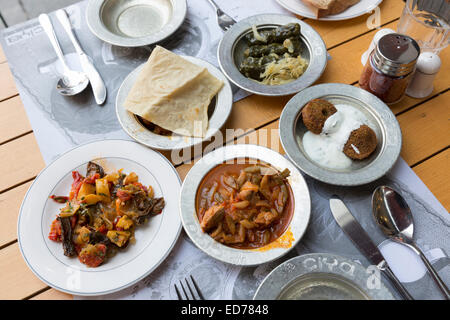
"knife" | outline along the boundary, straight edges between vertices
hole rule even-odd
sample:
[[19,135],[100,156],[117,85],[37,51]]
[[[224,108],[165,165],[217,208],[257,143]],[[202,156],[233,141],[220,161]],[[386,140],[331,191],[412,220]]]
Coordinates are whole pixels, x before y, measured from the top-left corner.
[[386,276],[406,300],[414,300],[413,298],[393,273],[388,264],[377,247],[372,241],[368,235],[351,213],[343,202],[343,201],[335,197],[330,199],[330,209],[336,221],[345,233],[352,241],[362,254]]
[[106,98],[106,88],[104,83],[100,75],[92,63],[89,58],[82,49],[74,35],[71,25],[70,21],[65,10],[61,9],[56,11],[56,15],[59,21],[62,25],[65,31],[68,35],[71,41],[74,46],[80,60],[81,65],[84,72],[90,81],[94,96],[97,104],[100,105],[104,103]]

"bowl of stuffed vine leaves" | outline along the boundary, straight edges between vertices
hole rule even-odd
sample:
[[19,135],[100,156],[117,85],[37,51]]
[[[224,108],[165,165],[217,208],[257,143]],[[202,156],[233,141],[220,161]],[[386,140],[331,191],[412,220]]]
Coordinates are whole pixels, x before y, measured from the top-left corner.
[[231,27],[225,34],[219,45],[218,56],[220,66],[225,75],[237,86],[252,93],[269,96],[279,96],[293,94],[313,84],[321,75],[325,68],[327,59],[325,45],[319,34],[306,23],[293,17],[275,14],[268,15],[256,15],[240,21]]

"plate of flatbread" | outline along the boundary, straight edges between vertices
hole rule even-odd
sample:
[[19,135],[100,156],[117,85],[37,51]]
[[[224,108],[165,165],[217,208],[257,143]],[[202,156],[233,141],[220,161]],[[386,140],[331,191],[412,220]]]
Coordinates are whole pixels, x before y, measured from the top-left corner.
[[160,150],[177,150],[191,147],[211,139],[220,129],[228,118],[232,108],[232,89],[227,79],[220,70],[211,64],[198,58],[178,55],[157,45],[152,52],[147,62],[139,66],[126,77],[119,89],[116,100],[116,111],[119,122],[128,135],[137,141],[147,146]]

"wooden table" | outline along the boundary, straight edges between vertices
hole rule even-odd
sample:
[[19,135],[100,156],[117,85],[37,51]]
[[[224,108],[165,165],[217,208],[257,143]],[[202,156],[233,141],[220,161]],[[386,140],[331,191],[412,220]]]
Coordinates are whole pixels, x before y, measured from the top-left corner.
[[[0,225],[0,299],[72,299],[70,295],[52,289],[38,279],[27,267],[20,253],[17,241],[16,226],[20,205],[27,190],[35,177],[45,166],[4,54],[0,51],[0,215],[2,223]],[[401,155],[448,211],[450,207],[450,194],[449,190],[450,172],[450,125],[450,90],[450,53],[448,49],[441,54],[443,65],[441,71],[436,79],[433,93],[425,99],[414,99],[407,97],[391,108],[399,121],[403,134],[403,146]],[[349,21],[331,22],[322,22],[309,19],[303,19],[318,31],[323,38],[332,58],[318,83],[336,82],[356,85],[362,70],[360,59],[361,55],[368,47],[376,30],[369,30],[366,23],[370,16],[366,15]],[[272,133],[271,140],[278,142],[277,131],[269,130],[278,128],[278,120],[283,107],[290,97],[268,98],[254,95],[235,103],[230,117],[224,128],[242,128],[241,134],[235,136],[230,139],[242,143],[262,143],[257,139],[262,129]],[[395,29],[405,2],[398,0],[384,0],[380,6],[381,12],[381,27]],[[182,179],[192,165],[181,165],[176,167]],[[279,152],[284,153],[281,146],[274,146]]]

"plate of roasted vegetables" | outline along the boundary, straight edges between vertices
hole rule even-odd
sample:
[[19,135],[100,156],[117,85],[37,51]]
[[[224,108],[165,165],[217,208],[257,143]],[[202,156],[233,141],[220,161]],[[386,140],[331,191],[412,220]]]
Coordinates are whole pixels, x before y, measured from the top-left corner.
[[204,252],[221,261],[235,265],[252,266],[271,261],[284,255],[296,245],[303,235],[308,225],[310,214],[310,197],[307,185],[298,169],[278,152],[262,147],[248,144],[223,147],[208,154],[198,161],[189,172],[183,184],[181,194],[181,216],[183,225],[191,240]]
[[248,17],[234,24],[224,35],[218,47],[218,60],[223,73],[237,86],[251,93],[269,96],[279,96],[293,94],[313,84],[322,74],[326,66],[327,54],[325,45],[319,34],[308,24],[292,16],[276,14],[265,14]]
[[22,204],[18,224],[18,240],[23,257],[32,271],[42,280],[56,289],[76,295],[97,295],[110,293],[124,288],[143,278],[158,266],[168,254],[177,240],[181,227],[179,215],[178,198],[181,184],[177,173],[167,159],[157,152],[133,142],[122,140],[104,140],[80,146],[62,155],[41,172],[28,191]]

